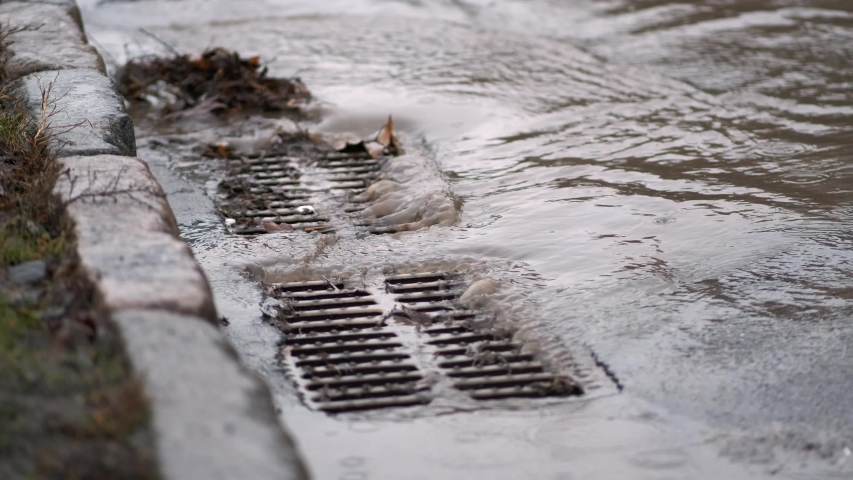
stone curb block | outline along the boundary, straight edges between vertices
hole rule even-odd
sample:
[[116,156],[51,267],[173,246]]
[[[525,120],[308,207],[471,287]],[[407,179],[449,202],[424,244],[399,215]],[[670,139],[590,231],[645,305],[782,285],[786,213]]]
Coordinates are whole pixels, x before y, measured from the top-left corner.
[[159,185],[145,162],[136,158],[104,155],[86,157],[66,157],[61,159],[63,171],[54,190],[63,202],[68,202],[67,215],[73,223],[82,268],[96,288],[96,306],[108,311],[142,308],[163,309],[204,318],[215,323],[217,319],[209,286],[188,245],[178,238],[178,228],[173,214]]
[[[0,0],[0,4],[13,3],[47,4],[60,5],[72,7],[76,10],[78,9],[76,2],[76,0]],[[80,30],[83,30],[82,26],[82,22],[78,22],[80,25]],[[79,17],[79,13],[77,16]]]
[[15,90],[28,100],[28,107],[35,119],[42,118],[42,91],[51,88],[46,111],[51,132],[52,149],[61,157],[71,156],[108,154],[113,155],[136,156],[134,125],[126,111],[123,98],[115,91],[112,80],[93,69],[44,70],[25,76],[13,83]]
[[70,69],[93,69],[105,74],[106,70],[103,60],[81,32],[80,14],[75,5],[60,5],[45,3],[28,3],[15,2],[0,4],[0,18],[5,28],[18,28],[27,27],[26,30],[9,35],[6,40],[10,42],[5,51],[7,59],[5,72],[6,78],[15,79],[38,71]]
[[279,480],[308,478],[291,440],[278,426],[268,392],[262,382],[239,365],[235,355],[215,328],[201,319],[179,315],[165,311],[128,310],[117,313],[113,318],[123,333],[131,360],[145,380],[147,393],[154,411],[153,420],[158,437],[158,455],[164,478],[203,480],[228,479]]

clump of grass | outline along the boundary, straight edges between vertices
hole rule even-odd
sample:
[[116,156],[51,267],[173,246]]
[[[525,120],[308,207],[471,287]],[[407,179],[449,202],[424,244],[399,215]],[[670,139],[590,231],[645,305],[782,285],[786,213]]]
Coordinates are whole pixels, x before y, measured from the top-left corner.
[[12,93],[8,85],[2,85],[0,89],[0,148],[0,186],[2,192],[0,199],[0,210],[12,213],[13,217],[5,222],[7,226],[23,227],[27,219],[43,225],[55,224],[58,202],[51,192],[60,172],[60,167],[50,152],[47,132],[49,119],[48,109],[50,85],[46,86],[43,95],[42,118],[36,119],[31,117],[23,101]]
[[149,423],[150,411],[141,380],[134,373],[112,324],[85,309],[71,308],[53,322],[46,322],[41,315],[41,305],[28,306],[13,302],[0,293],[0,478],[118,478],[140,480],[152,480],[158,477]]
[[11,266],[32,260],[47,258],[56,261],[65,249],[65,232],[60,232],[57,236],[53,237],[46,232],[33,232],[19,227],[13,223],[4,227],[0,234],[0,264]]
[[148,422],[149,412],[147,402],[142,382],[137,378],[124,382],[115,387],[95,390],[90,393],[89,403],[94,407],[88,423],[90,432],[97,437],[107,437],[117,440],[123,440],[129,437],[142,425]]
[[56,112],[52,110],[51,95],[52,83],[42,86],[40,115],[35,118],[31,115],[24,100],[14,94],[6,78],[5,69],[10,36],[31,27],[12,27],[0,24],[0,211],[5,213],[3,219],[5,238],[9,237],[10,229],[21,230],[27,225],[27,220],[42,225],[55,225],[58,211],[58,203],[52,191],[60,172],[60,166],[50,151],[49,138],[50,121]]
[[27,309],[13,306],[4,296],[0,295],[0,368],[9,364],[6,360],[16,351],[16,345],[19,338],[22,334],[41,327],[41,322],[37,315]]
[[60,172],[60,166],[50,151],[48,137],[48,108],[50,85],[44,90],[41,118],[33,119],[22,100],[15,96],[8,85],[0,85],[0,263],[10,266],[30,260],[48,258],[57,259],[65,246],[65,235],[58,226],[59,203],[52,191]]

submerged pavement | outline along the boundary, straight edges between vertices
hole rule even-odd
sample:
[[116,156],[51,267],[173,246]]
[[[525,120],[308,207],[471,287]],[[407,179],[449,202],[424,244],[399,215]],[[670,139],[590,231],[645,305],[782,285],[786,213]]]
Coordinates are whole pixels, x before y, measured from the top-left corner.
[[[318,478],[650,478],[762,478],[843,478],[851,473],[851,323],[849,229],[850,63],[851,12],[836,2],[751,2],[747,5],[610,2],[362,2],[273,2],[200,10],[195,2],[133,2],[83,5],[91,35],[120,62],[125,51],[160,52],[163,46],[130,29],[143,26],[180,51],[198,52],[212,43],[269,60],[273,75],[299,74],[318,99],[319,131],[367,134],[393,113],[406,148],[432,160],[462,207],[458,224],[394,237],[342,235],[330,246],[313,237],[244,238],[227,235],[208,195],[214,193],[218,170],[176,143],[164,149],[155,129],[139,130],[140,148],[168,193],[183,234],[210,278],[219,311],[231,320],[227,333],[244,361],[267,378],[279,409]],[[518,406],[436,416],[393,411],[333,418],[304,408],[276,359],[279,332],[261,321],[258,281],[243,274],[288,278],[305,268],[320,272],[364,268],[370,277],[390,263],[440,261],[476,263],[505,284],[515,318],[537,335],[567,345],[586,345],[624,384],[623,393],[545,406]]]

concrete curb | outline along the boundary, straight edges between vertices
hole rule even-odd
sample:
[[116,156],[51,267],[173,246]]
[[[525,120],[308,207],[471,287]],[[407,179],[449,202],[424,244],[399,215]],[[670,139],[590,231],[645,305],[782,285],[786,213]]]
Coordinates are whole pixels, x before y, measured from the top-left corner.
[[54,190],[67,205],[67,215],[73,222],[81,268],[90,281],[96,286],[95,307],[102,311],[113,312],[129,309],[158,309],[199,317],[215,325],[217,317],[207,279],[193,257],[190,247],[178,238],[177,223],[162,190],[144,162],[137,158],[107,155],[60,157],[63,170]]
[[[50,115],[49,130],[64,169],[53,191],[65,205],[65,218],[75,233],[82,274],[94,285],[95,308],[108,314],[120,331],[135,370],[142,375],[153,412],[153,424],[161,473],[165,479],[303,479],[309,477],[292,439],[279,425],[268,389],[259,378],[244,368],[217,329],[217,316],[210,287],[189,246],[179,238],[176,221],[162,189],[143,160],[134,157],[136,151],[133,124],[110,79],[104,75],[103,60],[87,42],[74,0],[20,1],[0,2],[0,17],[4,26],[42,25],[9,36],[6,75],[35,118],[41,118],[44,106]],[[50,91],[45,105],[41,92],[49,86]]]
[[97,155],[101,154],[134,156],[136,152],[134,128],[131,119],[125,110],[124,101],[114,88],[112,81],[97,70],[91,69],[65,69],[35,72],[15,80],[14,87],[22,97],[28,99],[28,108],[40,117],[42,106],[42,91],[50,88],[50,95],[44,107],[51,126],[51,147],[60,157]]

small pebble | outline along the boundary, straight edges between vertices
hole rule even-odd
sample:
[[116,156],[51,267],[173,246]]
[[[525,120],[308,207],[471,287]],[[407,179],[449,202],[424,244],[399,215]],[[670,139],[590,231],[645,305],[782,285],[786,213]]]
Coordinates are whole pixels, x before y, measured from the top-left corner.
[[45,232],[44,228],[43,228],[37,223],[32,220],[28,220],[25,222],[25,226],[28,232],[33,235],[40,235]]
[[7,273],[10,280],[19,285],[24,285],[33,284],[44,280],[47,276],[47,266],[45,261],[41,260],[34,260],[9,268]]

